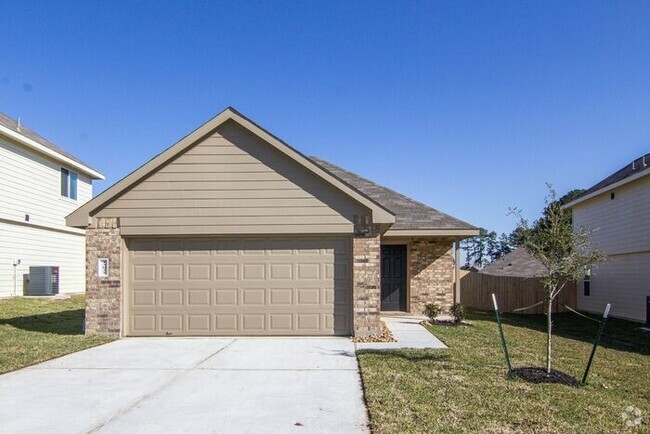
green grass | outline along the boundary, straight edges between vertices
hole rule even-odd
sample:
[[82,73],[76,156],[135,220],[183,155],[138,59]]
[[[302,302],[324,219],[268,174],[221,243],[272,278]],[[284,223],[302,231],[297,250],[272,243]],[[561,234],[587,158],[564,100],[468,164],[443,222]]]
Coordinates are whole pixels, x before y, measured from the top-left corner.
[[[577,433],[625,432],[626,428],[620,417],[626,406],[636,406],[643,411],[643,424],[630,432],[650,432],[650,334],[638,331],[639,324],[613,319],[608,322],[586,386],[577,388],[556,384],[539,385],[506,378],[505,363],[493,314],[473,311],[468,316],[474,327],[431,326],[430,330],[450,347],[446,350],[406,350],[386,352],[363,352],[358,355],[373,432],[396,432]],[[570,314],[560,314],[555,317],[554,356],[553,367],[581,379],[598,324]],[[514,367],[545,366],[545,316],[505,315],[505,332]]]
[[98,345],[111,341],[111,338],[95,336],[86,336],[82,334],[85,302],[83,296],[74,296],[69,299],[63,300],[55,300],[39,298],[16,298],[0,300],[0,373],[11,371],[43,361]]

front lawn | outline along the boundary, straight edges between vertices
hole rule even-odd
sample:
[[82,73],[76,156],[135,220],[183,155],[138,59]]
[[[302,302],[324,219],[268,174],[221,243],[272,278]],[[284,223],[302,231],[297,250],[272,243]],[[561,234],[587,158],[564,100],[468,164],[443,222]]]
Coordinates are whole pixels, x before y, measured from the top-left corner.
[[81,350],[108,342],[113,339],[107,337],[87,336],[82,334],[85,301],[83,296],[75,296],[65,300],[56,300],[40,298],[15,298],[0,300],[0,374],[63,355]]
[[[508,380],[493,314],[473,310],[468,317],[474,327],[431,326],[430,330],[451,348],[444,350],[406,350],[386,352],[359,352],[359,359],[373,432],[399,432],[574,433],[621,432],[627,429],[620,415],[628,405],[642,409],[643,424],[629,432],[650,432],[650,334],[637,330],[639,324],[613,319],[608,322],[586,386],[578,388],[561,385],[537,385],[518,380]],[[554,338],[554,368],[581,378],[590,352],[597,324],[570,314],[558,314],[555,319],[556,334]],[[529,366],[545,366],[545,316],[505,315],[505,332],[514,367]]]

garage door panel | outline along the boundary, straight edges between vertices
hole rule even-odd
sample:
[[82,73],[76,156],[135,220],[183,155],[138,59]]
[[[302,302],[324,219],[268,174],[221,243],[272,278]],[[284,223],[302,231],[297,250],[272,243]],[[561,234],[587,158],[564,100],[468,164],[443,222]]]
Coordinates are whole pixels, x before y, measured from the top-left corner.
[[269,266],[269,280],[292,280],[294,275],[294,267],[292,263],[270,263]]
[[187,306],[192,307],[207,307],[211,306],[212,302],[212,290],[208,288],[209,289],[189,289],[186,291],[187,295]]
[[218,263],[220,264],[215,264],[215,280],[238,280],[239,274],[239,268],[238,264]]
[[131,291],[131,305],[138,307],[155,306],[156,304],[156,295],[157,291],[154,289],[139,289]]
[[155,334],[157,330],[156,324],[157,316],[154,314],[134,314],[131,318],[131,327],[132,333],[137,334]]
[[243,263],[242,268],[241,279],[245,281],[250,280],[266,281],[266,264],[262,263]]
[[138,263],[133,265],[131,274],[133,282],[157,282],[157,278],[156,265],[150,264],[142,264]]
[[197,332],[206,333],[211,331],[211,314],[188,314],[188,332]]
[[316,332],[316,331],[320,330],[321,315],[317,313],[302,313],[297,315],[298,322],[297,327],[299,330],[306,331],[312,331]]
[[183,281],[185,277],[184,268],[183,264],[161,264],[160,267],[160,282],[171,281]]
[[176,306],[180,307],[184,306],[184,290],[180,288],[176,289],[163,289],[159,291],[160,296],[160,300],[159,305],[167,307],[170,306]]
[[336,238],[294,239],[199,239],[195,238],[148,240],[139,239],[129,240],[128,335],[350,335],[351,311],[350,238]]
[[236,288],[225,288],[221,289],[215,289],[215,304],[223,306],[237,306],[239,297],[239,290]]
[[181,332],[183,329],[183,319],[184,315],[180,314],[162,314],[158,317],[160,318],[160,323],[159,328],[166,331],[166,333]]
[[211,263],[196,263],[190,263],[187,268],[187,280],[192,281],[211,281],[213,272]]
[[241,315],[241,329],[244,333],[249,332],[263,332],[265,329],[265,315],[257,313],[245,313]]
[[291,306],[294,302],[293,303],[294,297],[294,290],[290,288],[282,289],[277,288],[269,290],[269,304],[273,306]]
[[242,292],[243,297],[242,298],[242,305],[245,306],[255,305],[257,306],[262,305],[262,306],[266,304],[265,290],[260,288],[261,289],[243,289]]
[[239,315],[233,314],[224,313],[215,315],[215,326],[214,331],[219,333],[220,332],[227,334],[231,332],[238,332],[239,328],[238,326],[239,322]]
[[297,290],[297,305],[317,306],[321,304],[320,295],[320,288],[301,288]]
[[269,331],[284,332],[293,330],[293,314],[288,313],[284,314],[269,314]]

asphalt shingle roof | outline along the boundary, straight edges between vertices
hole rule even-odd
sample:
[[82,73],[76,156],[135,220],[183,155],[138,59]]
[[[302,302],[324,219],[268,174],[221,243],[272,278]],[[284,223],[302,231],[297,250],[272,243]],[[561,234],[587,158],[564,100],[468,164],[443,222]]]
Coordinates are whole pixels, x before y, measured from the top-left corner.
[[396,216],[396,220],[390,230],[431,230],[450,229],[471,230],[476,228],[469,224],[392,190],[377,184],[354,173],[345,170],[333,164],[315,157],[310,157],[311,160],[333,175],[384,207]]
[[28,138],[53,151],[70,159],[90,169],[95,170],[90,166],[64,150],[55,145],[35,132],[21,124],[19,129],[18,126],[18,122],[0,111],[0,124],[23,136]]
[[611,175],[596,184],[575,198],[574,200],[578,199],[593,193],[601,189],[618,182],[638,173],[648,170],[650,167],[650,153],[648,153],[638,158]]
[[534,277],[538,277],[548,274],[548,269],[538,260],[532,256],[523,248],[519,248],[514,250],[480,270],[480,273],[498,276]]

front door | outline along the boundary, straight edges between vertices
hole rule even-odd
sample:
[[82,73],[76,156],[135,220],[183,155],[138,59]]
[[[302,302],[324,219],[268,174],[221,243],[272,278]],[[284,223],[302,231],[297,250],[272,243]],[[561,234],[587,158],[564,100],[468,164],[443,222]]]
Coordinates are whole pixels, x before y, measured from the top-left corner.
[[405,245],[381,245],[381,311],[406,311],[406,270],[407,254]]

